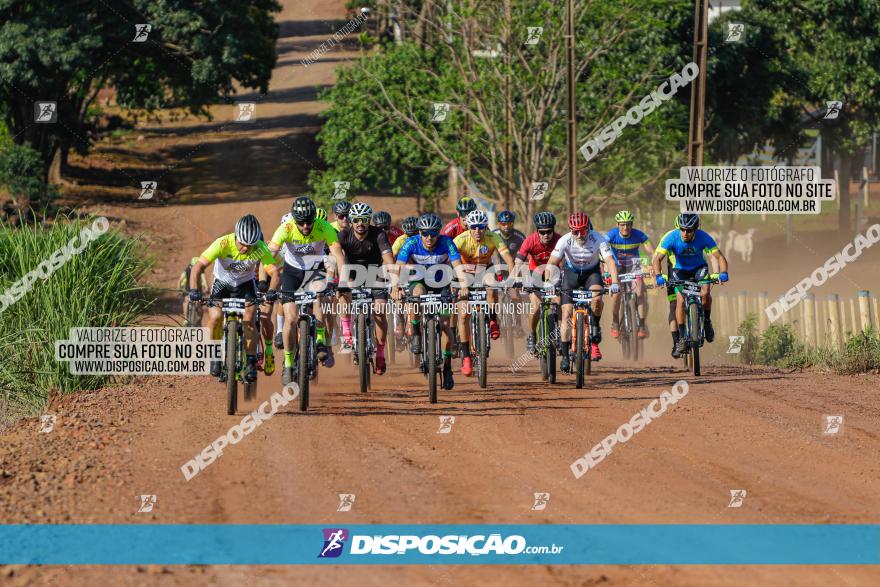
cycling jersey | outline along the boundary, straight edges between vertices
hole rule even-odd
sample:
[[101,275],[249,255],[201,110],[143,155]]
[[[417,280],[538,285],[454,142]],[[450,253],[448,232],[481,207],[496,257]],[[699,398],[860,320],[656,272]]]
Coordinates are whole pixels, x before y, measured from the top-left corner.
[[456,218],[451,221],[445,225],[441,231],[441,234],[449,237],[454,238],[466,231],[467,229],[463,222],[460,218]]
[[417,265],[428,266],[439,264],[444,264],[453,261],[461,261],[461,255],[452,239],[443,235],[438,236],[434,248],[429,250],[425,248],[420,235],[416,235],[406,240],[398,253],[397,262],[410,263]]
[[374,226],[369,226],[365,239],[359,240],[352,227],[344,229],[339,233],[339,242],[348,263],[365,266],[382,264],[382,255],[391,251],[385,232]]
[[261,240],[256,243],[247,254],[242,254],[235,243],[235,233],[219,237],[200,255],[207,260],[215,262],[213,270],[215,280],[235,287],[256,279],[256,270],[260,262],[266,267],[277,264],[266,243]]
[[631,233],[629,237],[624,237],[619,233],[619,228],[615,227],[608,232],[606,237],[613,252],[618,261],[622,262],[626,260],[633,259],[640,257],[640,246],[646,243],[650,245],[649,237],[642,231],[635,229],[631,229]]
[[295,221],[291,220],[280,226],[275,232],[272,238],[272,244],[281,247],[285,264],[301,269],[310,269],[323,258],[325,247],[338,241],[338,237],[336,232],[329,223],[324,220],[316,218],[309,235],[303,235]]
[[499,235],[511,253],[511,255],[516,255],[517,252],[526,238],[522,232],[516,229],[512,229],[509,236],[505,237],[499,228],[492,231]]
[[335,220],[331,223],[330,223],[333,228],[337,231],[337,233],[341,230],[342,230],[339,225],[339,221],[337,220]]
[[[502,238],[496,233],[487,231],[484,233],[483,240],[478,242],[473,237],[471,231],[467,231],[454,238],[454,242],[461,255],[463,263],[471,265],[480,265],[485,266],[489,265],[493,254],[496,250],[500,253],[505,253],[509,251]],[[474,268],[468,267],[467,269],[471,270]]]
[[541,243],[539,233],[535,232],[530,235],[524,240],[519,249],[516,256],[520,261],[524,261],[528,259],[530,272],[534,270],[538,267],[547,263],[561,236],[559,233],[554,232],[550,241],[546,246]]
[[614,258],[607,240],[604,236],[594,230],[590,230],[584,243],[580,244],[570,232],[562,236],[558,241],[551,255],[552,257],[564,259],[566,269],[580,272],[594,270],[600,261],[607,261]]
[[403,230],[396,226],[391,225],[385,232],[387,239],[389,243],[393,243],[396,239],[405,234]]
[[674,253],[675,257],[673,264],[674,269],[692,270],[706,264],[703,254],[710,254],[718,250],[717,243],[707,232],[697,229],[692,242],[686,242],[682,239],[680,230],[673,231],[665,236],[657,249],[658,254]]
[[396,259],[398,254],[400,250],[403,245],[410,237],[405,234],[400,236],[393,242],[391,250],[393,255]]

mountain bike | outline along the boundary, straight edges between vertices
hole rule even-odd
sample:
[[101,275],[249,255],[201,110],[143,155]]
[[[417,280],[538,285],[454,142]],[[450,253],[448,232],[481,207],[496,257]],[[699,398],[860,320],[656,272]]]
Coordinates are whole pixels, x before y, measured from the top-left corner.
[[[259,305],[264,302],[263,295],[259,294],[255,300],[249,300],[241,298],[207,298],[200,302],[209,307],[221,306],[223,316],[223,347],[225,351],[224,359],[219,380],[227,382],[227,415],[233,415],[237,412],[238,396],[237,389],[239,380],[244,385],[244,399],[250,399],[256,396],[257,381],[247,382],[244,376],[244,369],[246,365],[246,356],[243,326],[243,316],[247,307],[257,305],[258,309],[254,327],[259,334]],[[263,350],[259,345],[258,350]]]
[[369,389],[371,373],[375,371],[375,348],[372,317],[373,299],[372,291],[368,288],[353,288],[351,292],[352,310],[356,316],[356,324],[353,336],[353,343],[354,351],[353,355],[354,363],[358,366],[361,392],[364,393]]
[[[406,314],[396,307],[391,314],[392,318],[388,321],[391,330],[388,337],[389,341],[388,347],[392,349],[389,355],[392,363],[396,360],[397,355],[404,354],[409,354],[410,366],[414,367],[418,366],[418,361],[417,356],[407,352],[410,345],[410,336],[406,333],[409,327]],[[403,333],[397,334],[399,328]]]
[[483,286],[474,285],[468,290],[467,306],[471,317],[470,322],[470,329],[471,355],[474,361],[480,388],[486,388],[487,384],[488,357],[490,346],[490,335],[488,325],[488,318],[487,289]]
[[686,347],[684,352],[686,357],[690,357],[690,366],[695,376],[699,376],[701,372],[700,357],[700,349],[703,345],[705,340],[704,325],[704,310],[701,295],[701,286],[719,283],[719,279],[710,277],[699,281],[683,280],[670,280],[668,284],[679,289],[685,298],[686,309],[685,314],[686,319],[685,334]]
[[[317,321],[314,315],[313,308],[314,302],[320,296],[317,292],[301,289],[294,292],[283,290],[279,292],[282,300],[291,301],[298,307],[297,334],[294,340],[294,375],[300,390],[300,411],[307,411],[309,403],[309,387],[310,381],[316,379],[318,371],[317,350]],[[328,285],[322,296],[332,296],[332,285]]]
[[522,288],[527,292],[535,293],[539,297],[541,306],[536,335],[535,348],[541,369],[542,379],[551,383],[556,383],[556,363],[559,338],[559,309],[558,292],[553,288],[530,287]]
[[427,377],[430,403],[437,403],[437,380],[443,364],[440,317],[439,313],[443,304],[451,303],[451,294],[447,291],[435,293],[426,293],[419,296],[406,295],[406,302],[419,304],[420,326],[422,345],[422,352],[420,362],[420,369]]
[[576,388],[581,389],[584,383],[584,375],[591,375],[591,347],[593,340],[593,326],[595,322],[595,317],[590,301],[596,297],[606,294],[610,290],[603,288],[597,291],[581,289],[573,290],[571,295],[573,306],[572,323],[573,329],[572,352],[576,353],[574,357],[576,378]]
[[514,346],[519,328],[519,322],[520,316],[514,311],[509,311],[509,308],[515,308],[514,303],[514,299],[511,288],[503,288],[502,292],[499,298],[501,311],[498,314],[499,327],[504,344],[505,355],[510,358],[514,358]]
[[618,327],[619,335],[618,339],[621,344],[624,360],[638,361],[643,354],[643,340],[638,337],[637,333],[642,325],[642,320],[639,316],[638,309],[637,287],[640,281],[643,289],[649,285],[643,279],[644,273],[641,268],[641,264],[637,261],[630,266],[623,266],[630,271],[619,275],[621,303],[620,320]]

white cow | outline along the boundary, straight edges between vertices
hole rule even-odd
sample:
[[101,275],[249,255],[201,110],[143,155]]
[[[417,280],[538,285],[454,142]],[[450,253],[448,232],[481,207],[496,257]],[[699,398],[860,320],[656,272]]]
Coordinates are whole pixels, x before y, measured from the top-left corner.
[[744,262],[750,263],[753,249],[753,237],[756,231],[754,228],[749,228],[746,233],[741,233],[731,230],[728,232],[726,246],[724,250],[728,255],[732,251],[740,254]]

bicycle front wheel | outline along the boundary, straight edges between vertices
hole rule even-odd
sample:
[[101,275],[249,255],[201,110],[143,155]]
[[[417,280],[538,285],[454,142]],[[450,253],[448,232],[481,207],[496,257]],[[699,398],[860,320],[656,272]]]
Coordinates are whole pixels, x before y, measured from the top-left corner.
[[693,372],[695,376],[701,375],[700,356],[700,346],[702,338],[702,320],[700,308],[697,303],[693,303],[688,307],[689,327],[689,334],[691,349],[691,357]]
[[482,311],[477,313],[477,322],[475,335],[476,337],[476,345],[478,380],[480,388],[486,388],[487,384],[487,360],[488,356],[487,343],[487,338],[488,334],[486,322],[486,314]]
[[360,387],[360,392],[363,393],[367,392],[369,384],[369,372],[370,366],[368,360],[367,346],[368,346],[366,323],[366,316],[364,312],[359,312],[357,316],[356,330],[357,348],[357,355],[359,371]]
[[237,377],[236,360],[238,355],[237,325],[236,320],[228,320],[225,327],[226,346],[227,396],[227,415],[234,415],[237,410]]
[[575,359],[576,381],[576,388],[583,389],[585,369],[585,321],[583,312],[578,312],[576,316],[575,325],[575,342],[574,351],[576,354]]
[[427,324],[425,331],[423,352],[427,353],[425,359],[427,363],[429,395],[429,399],[430,403],[436,403],[437,401],[438,354],[437,343],[437,323],[435,319],[430,319]]
[[310,363],[310,346],[311,342],[310,333],[310,321],[307,319],[301,319],[298,324],[298,341],[297,358],[298,366],[297,380],[300,390],[300,411],[306,411],[309,405]]

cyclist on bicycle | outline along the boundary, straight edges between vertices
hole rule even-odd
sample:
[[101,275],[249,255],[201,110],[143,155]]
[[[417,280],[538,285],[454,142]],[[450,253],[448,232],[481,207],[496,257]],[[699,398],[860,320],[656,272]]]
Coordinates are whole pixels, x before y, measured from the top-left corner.
[[[264,316],[271,315],[271,303],[277,295],[277,291],[280,280],[274,255],[261,238],[262,232],[258,220],[252,215],[246,215],[237,221],[234,232],[217,238],[200,256],[190,271],[189,294],[190,303],[202,300],[200,284],[204,269],[212,262],[214,279],[209,297],[216,299],[229,298],[243,298],[253,302],[257,296],[257,273],[259,268],[260,281],[264,283],[264,276],[267,272],[271,280],[267,288],[270,294],[261,309]],[[254,328],[255,306],[251,305],[246,308],[243,319],[244,338],[246,355],[245,380],[252,383],[257,377],[256,337],[260,334]],[[211,329],[213,340],[222,339],[222,311],[220,307],[212,306],[208,312],[207,327]],[[271,358],[271,345],[267,343],[264,370],[271,374],[274,370],[274,363]],[[220,378],[222,366],[220,361],[212,361],[210,374]],[[227,377],[236,375],[226,373]]]
[[[517,252],[516,261],[518,265],[527,261],[531,272],[547,263],[559,240],[562,236],[555,231],[556,218],[551,212],[543,211],[535,214],[533,220],[537,230],[525,239]],[[527,343],[528,352],[535,354],[536,350],[536,332],[541,310],[541,301],[537,293],[529,293],[531,303],[529,320],[530,328]]]
[[467,215],[477,209],[477,202],[468,196],[462,198],[457,202],[456,209],[458,217],[452,220],[443,227],[441,234],[449,237],[453,239],[467,230],[467,226],[465,222]]
[[[612,251],[606,238],[596,231],[589,228],[590,217],[585,212],[575,212],[569,216],[568,224],[571,231],[560,238],[548,262],[549,266],[560,266],[564,263],[564,269],[561,280],[561,343],[560,348],[562,356],[559,368],[564,372],[569,372],[570,368],[569,346],[571,346],[573,305],[572,290],[586,288],[595,291],[601,291],[603,280],[600,262],[604,262],[611,276],[612,283],[610,288],[612,293],[619,291],[618,274]],[[598,345],[601,341],[601,331],[600,322],[603,305],[601,295],[590,300],[594,316],[592,332],[591,357],[592,361],[601,361],[602,355]],[[545,271],[545,276],[549,277],[549,267]]]
[[[610,230],[606,236],[618,262],[619,273],[640,272],[642,267],[640,250],[640,246],[644,245],[646,252],[653,256],[654,248],[648,237],[644,232],[633,228],[634,216],[630,210],[623,210],[614,215],[618,226]],[[637,303],[637,310],[639,314],[640,324],[636,334],[640,338],[648,338],[648,331],[646,321],[648,306],[646,291],[642,279],[633,282]],[[612,294],[613,306],[611,332],[612,338],[619,338],[619,329],[621,300],[622,296],[618,294]]]
[[513,227],[517,216],[511,211],[505,210],[498,213],[496,217],[498,228],[493,231],[499,235],[512,255],[516,255],[519,249],[526,237],[522,232]]
[[[368,268],[393,265],[394,261],[385,231],[376,226],[370,226],[370,219],[373,214],[370,206],[360,201],[352,205],[348,214],[352,227],[339,231],[339,242],[349,264]],[[375,322],[376,348],[376,373],[382,375],[386,369],[384,352],[387,332],[386,307],[388,292],[386,288],[371,288],[373,299],[373,318]],[[349,312],[343,312],[342,317],[343,338],[351,339],[351,320]],[[345,309],[351,304],[351,289],[340,286],[339,291]]]
[[[513,267],[513,259],[500,235],[494,232],[488,231],[488,216],[483,210],[476,210],[468,214],[466,219],[468,230],[456,237],[453,241],[461,256],[464,271],[473,275],[483,275],[486,268],[492,265],[492,255],[497,251],[508,268]],[[472,376],[472,363],[470,353],[470,329],[468,325],[469,316],[466,310],[467,301],[465,300],[459,304],[458,325],[460,352],[463,357],[461,371],[464,376]],[[500,331],[495,310],[497,300],[496,289],[487,288],[487,296],[490,336],[494,341],[500,337]],[[474,286],[478,287],[486,284],[474,282]]]
[[400,228],[392,224],[392,217],[388,212],[382,211],[377,211],[372,218],[372,223],[375,227],[379,228],[385,232],[388,242],[392,243],[405,233]]
[[[336,232],[328,222],[318,219],[316,206],[310,198],[303,196],[295,200],[291,209],[292,219],[278,227],[273,236],[269,248],[274,254],[281,250],[283,254],[282,287],[287,296],[313,282],[311,288],[315,291],[326,291],[326,284],[322,287],[317,282],[326,280],[334,284],[338,282],[335,269],[344,265],[345,261]],[[285,299],[282,306],[284,313],[283,339],[286,359],[282,371],[282,384],[286,385],[293,380],[295,330],[297,323],[297,308],[291,299]],[[313,309],[316,321],[316,347],[318,360],[327,367],[332,367],[334,362],[332,350],[328,343],[331,333],[326,331],[323,312],[321,306],[322,296],[314,301]],[[325,274],[321,269],[325,243],[335,261],[335,265],[328,264]]]
[[[672,267],[672,279],[699,281],[709,276],[709,269],[703,254],[708,254],[718,262],[719,274],[710,276],[723,283],[729,280],[727,259],[720,251],[714,239],[707,233],[699,229],[700,219],[698,215],[690,213],[683,213],[678,216],[679,231],[665,236],[658,247],[653,257],[653,266],[658,286],[665,285],[667,281],[660,271],[660,259],[670,253],[675,254],[675,261]],[[679,287],[676,287],[676,319],[678,331],[678,338],[673,356],[679,356],[687,350],[687,341],[685,337],[686,322],[684,298]],[[702,285],[701,294],[705,318],[704,329],[706,342],[712,343],[714,339],[714,330],[710,319],[711,311],[711,302],[710,285]]]
[[[425,275],[425,270],[435,265],[450,264],[455,270],[462,285],[461,296],[467,296],[466,280],[461,265],[461,256],[452,238],[441,234],[442,220],[436,214],[428,213],[421,216],[417,224],[419,231],[418,237],[408,239],[401,248],[396,261],[398,274],[402,265],[414,265],[421,269],[421,279],[412,279],[405,285],[412,296],[419,296],[427,292],[440,293],[449,290],[450,285],[430,286],[425,281],[433,281],[438,284],[442,274],[432,275]],[[454,383],[451,362],[453,356],[452,343],[452,334],[449,324],[449,311],[440,311],[440,327],[443,334],[443,362],[442,385],[447,390],[454,388]],[[414,308],[410,308],[408,316],[412,325],[413,334],[411,339],[410,348],[413,354],[421,354],[420,322]],[[395,293],[396,298],[400,298],[404,285],[397,285]]]
[[[675,359],[680,357],[676,350],[679,338],[676,316],[676,293],[674,288],[667,284],[666,289],[668,304],[668,316],[667,320],[670,326],[670,332],[672,339],[672,355]],[[675,254],[669,251],[665,259],[667,267],[666,274],[667,280],[671,279],[672,269],[675,263]],[[674,228],[666,233],[661,237],[660,242],[670,235],[678,231],[679,227],[679,217],[676,216],[674,222]]]
[[418,234],[418,230],[417,226],[418,220],[418,216],[408,216],[401,221],[401,228],[404,233],[392,242],[392,253],[396,260],[396,258],[399,251],[407,239]]
[[334,229],[338,232],[350,226],[348,216],[351,206],[349,202],[343,200],[335,203],[332,208],[333,213],[336,219],[331,224]]

